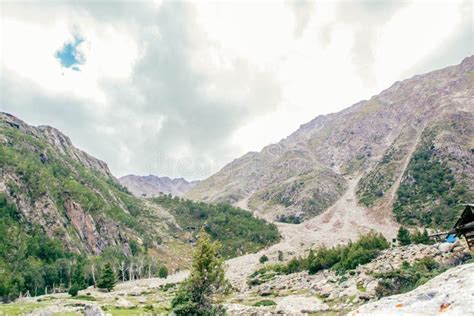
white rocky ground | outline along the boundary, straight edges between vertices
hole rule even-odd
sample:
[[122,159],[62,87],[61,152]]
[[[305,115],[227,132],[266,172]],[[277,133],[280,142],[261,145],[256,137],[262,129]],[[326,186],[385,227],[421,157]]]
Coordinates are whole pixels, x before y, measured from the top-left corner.
[[[399,268],[405,260],[411,263],[428,256],[443,265],[455,265],[463,260],[468,253],[464,243],[459,241],[453,244],[417,245],[391,248],[383,251],[378,257],[368,264],[359,267],[353,272],[338,276],[334,271],[326,270],[313,275],[303,272],[286,275],[277,275],[265,283],[252,287],[245,285],[240,290],[228,296],[219,298],[220,302],[224,304],[229,315],[295,315],[318,314],[343,315],[357,309],[352,315],[383,315],[378,312],[383,311],[384,315],[435,315],[444,311],[449,315],[474,315],[472,301],[474,297],[474,264],[466,264],[452,268],[416,290],[405,294],[377,300],[375,291],[379,281],[373,274]],[[86,311],[88,316],[111,315],[137,315],[166,314],[177,283],[181,281],[187,276],[187,271],[171,275],[166,279],[148,279],[119,283],[111,293],[102,292],[92,288],[81,291],[78,299],[72,299],[66,294],[56,294],[19,300],[15,305],[24,308],[25,314],[39,316],[60,315],[64,313],[71,315],[81,315]],[[260,307],[253,306],[259,301],[271,301],[272,306]],[[6,311],[0,306],[0,315],[11,315]],[[263,266],[257,262],[256,268]]]
[[404,294],[387,297],[375,302],[364,305],[359,308],[355,311],[350,313],[351,316],[362,315],[421,315],[451,315],[455,316],[468,315],[474,315],[474,262],[454,268],[434,278],[418,288],[410,292]]

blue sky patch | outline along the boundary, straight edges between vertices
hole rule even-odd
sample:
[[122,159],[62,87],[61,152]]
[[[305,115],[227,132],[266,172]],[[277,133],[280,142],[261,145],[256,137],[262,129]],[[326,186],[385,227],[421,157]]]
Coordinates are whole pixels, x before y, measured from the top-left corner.
[[55,57],[58,58],[62,66],[66,68],[70,68],[76,71],[80,71],[80,68],[77,66],[84,64],[84,59],[82,55],[75,49],[85,40],[77,36],[74,36],[74,40],[71,42],[66,42],[60,50],[56,52]]

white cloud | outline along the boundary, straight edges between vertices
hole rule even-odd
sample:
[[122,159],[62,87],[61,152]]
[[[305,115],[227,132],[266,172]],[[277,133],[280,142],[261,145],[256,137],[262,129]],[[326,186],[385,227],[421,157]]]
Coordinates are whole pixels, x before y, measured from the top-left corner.
[[[459,55],[472,54],[472,46],[460,44],[472,33],[472,1],[409,1],[405,2],[285,1],[267,2],[206,2],[182,3],[161,1],[139,3],[123,2],[113,5],[103,2],[63,2],[40,4],[1,3],[1,22],[0,57],[2,66],[0,86],[1,108],[32,122],[58,126],[82,148],[107,161],[117,175],[134,172],[195,178],[206,176],[237,156],[283,138],[317,115],[337,111],[379,92],[395,81],[413,74],[420,64],[426,69],[459,62]],[[54,54],[78,33],[85,40],[76,48],[86,58],[80,72],[62,68]],[[446,42],[457,48],[443,53],[442,62],[433,58]]]

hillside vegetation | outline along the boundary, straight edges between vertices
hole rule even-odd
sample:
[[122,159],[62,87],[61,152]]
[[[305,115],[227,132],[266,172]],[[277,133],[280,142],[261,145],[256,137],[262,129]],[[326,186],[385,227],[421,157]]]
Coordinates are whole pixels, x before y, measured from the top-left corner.
[[26,293],[38,295],[53,291],[74,293],[87,286],[96,284],[103,268],[112,269],[115,275],[122,281],[162,276],[176,269],[189,267],[193,237],[197,228],[203,226],[213,239],[222,242],[223,256],[228,257],[258,250],[279,240],[279,233],[275,226],[252,216],[249,212],[226,205],[208,205],[165,196],[151,201],[134,197],[111,173],[105,163],[74,147],[69,139],[57,130],[50,127],[31,127],[16,117],[0,112],[0,236],[0,300],[8,301]]
[[267,223],[263,220],[253,217],[250,212],[225,204],[208,204],[201,202],[196,202],[166,195],[150,199],[156,204],[166,208],[172,213],[178,224],[181,228],[191,233],[195,237],[200,228],[204,227],[205,231],[210,235],[212,239],[220,241],[222,245],[222,255],[226,258],[228,258],[259,250],[266,246],[270,245],[279,241],[280,237],[276,225]]
[[[467,150],[466,137],[464,140],[458,135],[473,134],[471,117],[466,113],[465,118],[458,117],[447,125],[437,125],[424,131],[420,143],[415,151],[406,171],[398,192],[398,197],[394,205],[394,211],[398,221],[411,225],[420,225],[435,227],[450,228],[457,219],[462,208],[459,204],[472,202],[474,198],[474,193],[472,186],[472,178],[468,179],[469,171],[465,169],[473,165],[472,156]],[[451,142],[450,146],[457,150],[448,150],[441,148],[440,140],[450,134]],[[458,144],[465,147],[464,151],[458,150]]]

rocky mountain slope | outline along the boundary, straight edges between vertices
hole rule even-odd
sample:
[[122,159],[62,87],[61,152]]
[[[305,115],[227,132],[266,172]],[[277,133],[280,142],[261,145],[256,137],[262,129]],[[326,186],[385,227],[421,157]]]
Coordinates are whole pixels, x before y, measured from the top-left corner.
[[183,178],[178,178],[160,177],[153,175],[146,176],[128,175],[119,178],[118,181],[137,197],[154,197],[163,194],[170,194],[174,196],[182,196],[192,188],[197,185],[200,181],[188,181]]
[[265,147],[262,151],[249,153],[225,166],[222,170],[202,182],[185,194],[188,198],[206,201],[226,201],[249,209],[267,218],[293,222],[295,217],[308,219],[322,213],[342,197],[353,178],[359,179],[356,190],[357,203],[372,213],[394,209],[398,221],[409,224],[422,224],[430,226],[450,226],[457,213],[453,208],[457,203],[471,201],[474,196],[474,129],[472,123],[474,116],[474,55],[463,60],[461,64],[414,77],[394,84],[389,88],[367,101],[362,101],[338,113],[318,117],[304,125],[291,135],[278,143]]
[[74,147],[69,138],[56,129],[48,126],[34,127],[9,114],[0,113],[0,191],[17,206],[25,225],[39,225],[48,237],[60,239],[69,251],[98,254],[108,247],[119,247],[126,253],[131,253],[130,244],[135,243],[142,245],[148,242],[150,247],[167,252],[166,248],[159,245],[170,240],[170,231],[175,228],[174,219],[167,211],[135,198],[122,186],[112,174],[105,163]]
[[[33,232],[37,235],[44,235],[54,242],[58,241],[66,250],[76,254],[99,255],[108,250],[114,249],[128,256],[143,252],[154,255],[171,269],[188,265],[194,236],[205,221],[213,225],[207,227],[209,233],[225,245],[233,242],[240,245],[239,251],[243,253],[259,250],[266,245],[278,241],[279,237],[276,227],[252,216],[246,211],[229,206],[215,206],[163,196],[161,200],[147,200],[133,196],[112,174],[105,163],[74,147],[69,138],[56,129],[48,126],[34,127],[7,113],[0,113],[0,221],[0,232],[12,230],[3,223],[15,222],[15,229],[34,239]],[[15,248],[14,239],[0,241],[0,265]],[[246,231],[232,240],[223,240],[228,237],[215,232],[231,229]],[[193,216],[193,210],[199,210],[199,224]],[[237,249],[230,249],[228,255],[235,255]]]

